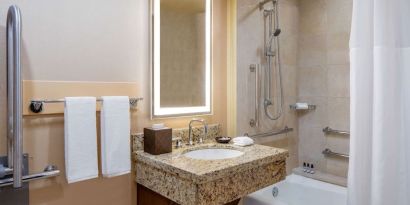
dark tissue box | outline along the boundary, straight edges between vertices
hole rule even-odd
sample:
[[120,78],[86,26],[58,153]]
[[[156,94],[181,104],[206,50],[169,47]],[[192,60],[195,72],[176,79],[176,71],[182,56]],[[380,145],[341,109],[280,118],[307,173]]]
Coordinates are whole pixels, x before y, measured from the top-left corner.
[[151,128],[144,128],[144,152],[146,152],[155,155],[163,154],[172,152],[172,129],[170,128],[153,129]]

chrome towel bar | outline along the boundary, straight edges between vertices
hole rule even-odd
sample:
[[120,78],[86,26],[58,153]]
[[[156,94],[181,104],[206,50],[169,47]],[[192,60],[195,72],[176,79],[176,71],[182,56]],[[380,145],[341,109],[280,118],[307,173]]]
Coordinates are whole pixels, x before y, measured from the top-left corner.
[[[56,99],[48,100],[50,99],[45,99],[43,100],[31,100],[30,105],[30,110],[34,113],[39,113],[43,111],[44,104],[47,103],[62,103],[66,101],[63,99]],[[131,98],[129,99],[131,108],[135,108],[137,106],[138,102],[143,100],[143,98],[138,98],[134,97],[136,98]],[[101,98],[97,98],[97,102],[101,102],[102,100]]]
[[293,131],[293,128],[288,128],[290,127],[284,126],[286,127],[280,130],[274,131],[263,133],[254,134],[252,135],[248,135],[247,133],[243,134],[246,136],[253,137],[264,137],[276,135],[287,133]]
[[327,127],[323,129],[323,132],[327,134],[335,134],[346,135],[350,135],[350,132],[346,131],[338,130],[333,129],[329,127]]
[[326,149],[322,151],[322,154],[326,156],[336,157],[340,157],[344,158],[349,159],[349,155],[347,154],[343,154],[334,152],[327,148]]

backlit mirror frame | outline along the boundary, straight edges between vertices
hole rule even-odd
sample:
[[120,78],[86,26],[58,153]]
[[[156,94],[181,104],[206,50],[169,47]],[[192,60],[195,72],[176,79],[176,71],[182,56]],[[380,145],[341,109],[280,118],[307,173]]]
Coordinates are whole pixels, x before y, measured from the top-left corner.
[[160,0],[151,0],[150,3],[151,16],[150,21],[150,47],[151,77],[152,81],[151,86],[151,118],[158,118],[182,116],[205,115],[212,114],[211,96],[212,85],[211,81],[212,71],[212,61],[211,56],[212,42],[211,38],[212,32],[212,16],[211,18],[212,0],[205,0],[205,47],[205,106],[185,107],[160,107],[160,92],[161,94],[160,85],[160,37],[161,39],[160,32],[161,31],[160,24]]

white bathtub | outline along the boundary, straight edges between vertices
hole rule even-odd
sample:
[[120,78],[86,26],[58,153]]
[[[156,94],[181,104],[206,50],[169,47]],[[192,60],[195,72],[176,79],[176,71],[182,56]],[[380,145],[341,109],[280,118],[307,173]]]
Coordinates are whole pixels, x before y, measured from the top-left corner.
[[[243,199],[243,204],[246,205],[347,205],[347,199],[346,195],[347,191],[345,187],[335,185],[319,181],[298,175],[293,174],[288,176],[285,180],[260,190],[249,195]],[[278,187],[278,195],[273,198],[272,191],[273,187]]]

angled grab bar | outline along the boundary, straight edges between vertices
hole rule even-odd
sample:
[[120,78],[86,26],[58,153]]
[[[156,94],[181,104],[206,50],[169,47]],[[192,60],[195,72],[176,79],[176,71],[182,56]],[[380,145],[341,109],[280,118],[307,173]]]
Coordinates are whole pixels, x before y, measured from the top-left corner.
[[273,131],[262,133],[261,133],[250,135],[247,133],[243,134],[246,136],[251,137],[264,137],[276,135],[287,133],[293,131],[293,128],[288,128],[290,127],[284,126],[286,127],[280,130],[274,131]]
[[21,51],[21,16],[19,8],[14,5],[9,7],[7,18],[7,96],[8,98],[7,103],[8,129],[7,133],[8,137],[8,164],[10,169],[13,169],[13,187],[18,188],[22,186],[22,169],[23,164],[22,162],[23,158],[22,139],[23,135],[22,122],[22,97],[21,74],[21,59],[20,55]]

